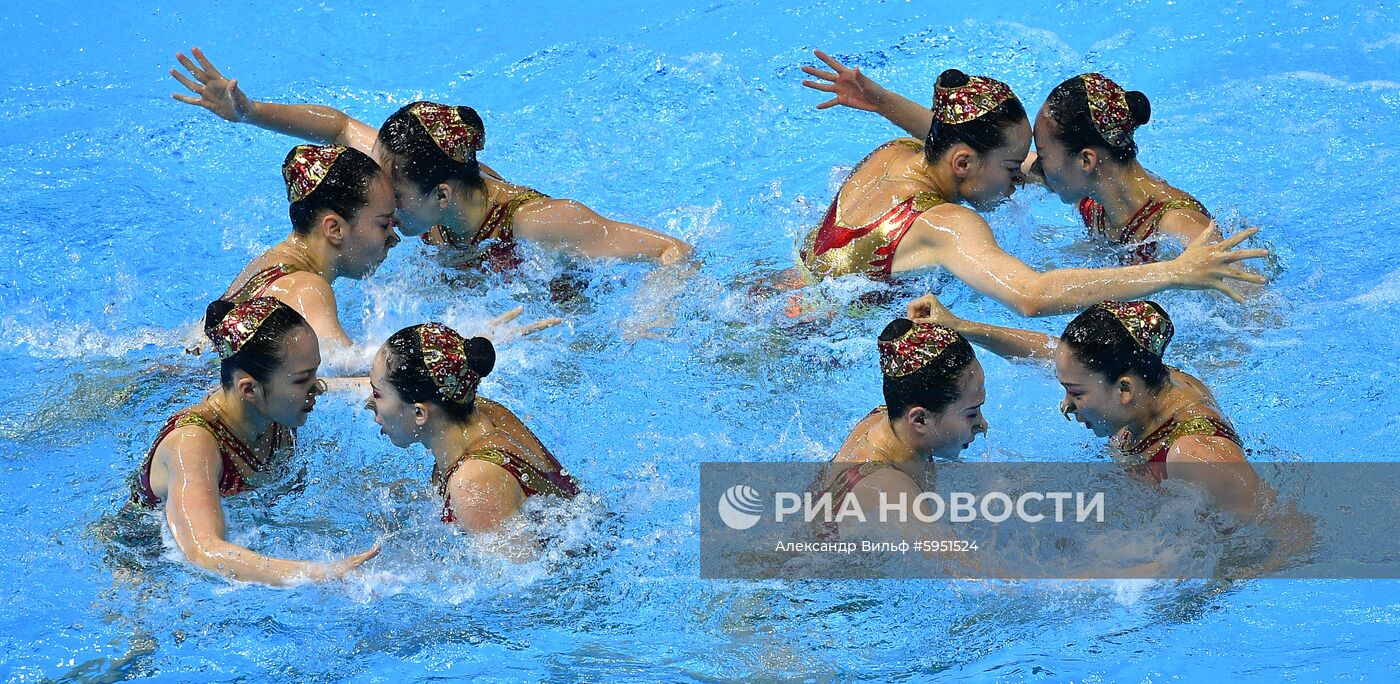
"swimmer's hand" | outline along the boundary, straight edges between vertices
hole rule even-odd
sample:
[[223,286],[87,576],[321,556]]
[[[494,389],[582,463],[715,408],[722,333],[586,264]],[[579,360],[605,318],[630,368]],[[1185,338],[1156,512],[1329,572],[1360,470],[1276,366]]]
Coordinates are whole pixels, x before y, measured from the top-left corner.
[[323,581],[339,579],[355,571],[364,563],[378,554],[382,548],[377,541],[372,547],[362,552],[337,561],[318,564],[308,577],[315,581]]
[[1182,254],[1171,262],[1182,269],[1177,279],[1181,286],[1190,289],[1215,289],[1241,304],[1245,299],[1236,288],[1232,287],[1231,281],[1239,281],[1261,285],[1268,282],[1265,276],[1234,265],[1241,260],[1267,257],[1270,252],[1266,249],[1233,249],[1238,245],[1258,232],[1258,227],[1251,227],[1227,239],[1221,239],[1219,227],[1213,220],[1209,227],[1194,239],[1190,243]]
[[191,76],[186,76],[174,68],[169,71],[173,77],[198,97],[172,92],[172,98],[185,103],[202,107],[230,122],[243,122],[252,110],[253,103],[238,86],[237,80],[226,79],[197,46],[190,50],[198,64],[182,53],[177,53],[177,59]]
[[827,72],[812,66],[803,66],[802,71],[823,81],[803,80],[802,85],[815,90],[833,94],[835,97],[816,106],[817,109],[825,109],[840,105],[862,110],[880,113],[889,93],[885,89],[863,74],[859,68],[848,68],[819,49],[813,54],[834,71]]
[[957,330],[957,325],[963,321],[956,316],[944,305],[938,299],[934,294],[929,293],[910,302],[907,307],[907,315],[909,319],[919,322],[934,323]]
[[512,309],[492,320],[480,334],[492,340],[493,343],[499,343],[519,337],[524,337],[554,326],[562,322],[561,318],[551,317],[533,323],[511,327],[505,326],[520,316],[524,310],[523,306]]

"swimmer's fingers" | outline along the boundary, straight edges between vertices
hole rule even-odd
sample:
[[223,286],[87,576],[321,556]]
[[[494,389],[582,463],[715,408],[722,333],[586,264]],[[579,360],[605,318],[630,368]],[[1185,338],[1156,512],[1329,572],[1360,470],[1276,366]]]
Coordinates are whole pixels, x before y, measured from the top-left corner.
[[818,81],[804,80],[800,83],[805,87],[824,92],[833,93],[837,93],[837,86],[833,83],[820,82]]
[[541,331],[562,323],[563,319],[556,317],[551,317],[537,322],[519,327],[514,334],[518,337],[524,337]]
[[201,49],[196,46],[191,51],[194,56],[199,62],[206,75],[212,78],[220,79],[224,78],[219,71],[205,55]]
[[[810,75],[824,80],[830,82],[835,82],[839,78],[837,74],[821,70],[811,66],[803,66],[802,71]],[[804,81],[803,84],[809,87],[817,87],[810,81]]]
[[381,546],[377,541],[372,547],[360,553],[347,557],[340,562],[340,566],[341,574],[347,573],[356,569],[364,563],[377,555],[381,550]]
[[1225,277],[1231,279],[1259,285],[1267,284],[1268,280],[1265,276],[1246,269],[1238,268],[1230,268],[1225,273]]
[[188,77],[181,73],[177,70],[172,68],[169,72],[178,82],[192,92],[198,94],[202,94],[202,84],[197,84]]
[[523,306],[519,306],[506,312],[494,319],[487,325],[487,330],[497,328],[512,321],[521,315],[524,310]]
[[188,72],[202,83],[209,80],[208,76],[188,57],[182,53],[177,53],[177,60]]
[[[1247,239],[1258,233],[1259,227],[1250,227],[1243,231],[1221,241],[1220,245],[1222,249],[1230,249],[1238,245]],[[1217,235],[1219,234],[1218,229],[1212,224]]]
[[814,49],[814,55],[833,70],[836,74],[831,75],[828,80],[835,80],[835,75],[844,73],[850,70],[838,61],[819,49]]
[[906,308],[907,317],[912,320],[920,319],[929,317],[932,311],[932,301],[934,301],[934,296],[930,293],[909,302]]
[[1253,249],[1231,251],[1223,255],[1226,262],[1233,262],[1257,258],[1267,258],[1270,254],[1269,249],[1258,248]]
[[1244,303],[1245,300],[1243,296],[1233,288],[1224,284],[1220,284],[1216,286],[1217,290],[1224,294],[1236,303]]

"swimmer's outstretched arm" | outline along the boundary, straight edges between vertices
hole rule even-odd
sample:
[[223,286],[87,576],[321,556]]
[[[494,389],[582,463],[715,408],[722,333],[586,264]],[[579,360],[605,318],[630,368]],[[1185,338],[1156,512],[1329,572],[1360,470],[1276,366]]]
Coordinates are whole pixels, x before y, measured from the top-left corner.
[[938,264],[971,287],[1028,317],[1079,311],[1105,299],[1122,300],[1134,299],[1167,289],[1216,289],[1238,303],[1244,299],[1236,289],[1237,281],[1264,284],[1267,278],[1237,266],[1241,260],[1268,256],[1267,249],[1233,249],[1258,230],[1252,227],[1218,243],[1219,231],[1214,226],[1191,242],[1181,255],[1170,261],[1115,268],[1064,268],[1041,272],[1004,251],[997,243],[986,221],[973,211],[956,205],[939,213],[927,212],[921,216],[902,242],[895,259],[894,270],[903,271]]
[[912,320],[932,322],[950,328],[964,336],[969,341],[998,355],[1011,360],[1022,359],[1051,360],[1060,338],[1035,331],[997,326],[961,319],[955,315],[931,293],[909,302],[906,315]]
[[516,214],[513,223],[515,235],[520,238],[545,245],[567,249],[591,257],[611,257],[648,260],[666,264],[674,264],[687,260],[691,253],[691,246],[682,240],[639,226],[606,218],[579,202],[566,199],[547,199],[529,203],[521,207]]
[[[281,104],[251,100],[238,86],[238,80],[225,78],[199,48],[190,50],[198,63],[181,53],[177,54],[177,60],[189,72],[188,76],[173,68],[169,73],[196,96],[172,93],[172,99],[202,107],[227,121],[247,123],[275,132],[320,144],[336,143],[356,149],[370,156],[382,165],[386,161],[377,156],[377,129],[332,107],[312,104]],[[499,178],[499,174],[485,164],[480,164],[482,171]]]
[[279,104],[252,100],[238,86],[238,81],[225,78],[199,48],[190,50],[197,63],[182,53],[177,54],[177,60],[189,72],[188,76],[175,69],[170,70],[171,75],[195,95],[172,93],[173,99],[207,109],[227,121],[247,123],[279,133],[322,144],[335,143],[351,147],[372,156],[378,130],[329,106],[302,104]]
[[815,56],[833,70],[824,71],[812,66],[803,66],[802,71],[823,81],[804,80],[801,85],[835,95],[832,99],[817,105],[817,109],[825,109],[838,105],[877,113],[922,142],[927,136],[933,123],[933,113],[931,109],[882,87],[856,68],[848,68],[819,49],[814,51]]
[[168,478],[165,512],[175,542],[187,559],[200,567],[234,580],[277,586],[289,586],[311,581],[324,581],[344,576],[377,554],[381,548],[377,544],[362,552],[336,561],[324,562],[298,561],[265,556],[228,541],[219,490],[222,466],[214,438],[201,428],[188,427],[171,434],[160,447],[165,450]]

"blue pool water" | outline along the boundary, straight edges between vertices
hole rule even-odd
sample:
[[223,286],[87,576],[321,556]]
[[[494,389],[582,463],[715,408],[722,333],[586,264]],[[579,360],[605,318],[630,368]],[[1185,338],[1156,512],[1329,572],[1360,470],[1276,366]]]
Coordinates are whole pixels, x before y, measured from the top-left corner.
[[[1394,312],[1400,301],[1400,195],[1391,190],[1400,147],[1400,12],[1394,3],[1159,0],[980,3],[873,2],[854,0],[581,3],[195,3],[62,6],[23,0],[0,7],[0,231],[0,469],[0,673],[9,681],[425,681],[457,676],[489,681],[920,681],[1008,681],[1393,680],[1400,677],[1400,585],[1392,581],[1250,581],[1222,587],[1188,583],[725,582],[698,578],[698,462],[823,460],[880,396],[872,338],[898,308],[815,327],[788,324],[778,301],[745,295],[754,273],[790,266],[793,244],[821,215],[843,171],[893,131],[870,114],[812,109],[820,97],[797,84],[819,46],[915,98],[928,99],[936,73],[952,66],[1005,79],[1032,108],[1065,76],[1098,69],[1153,98],[1153,122],[1139,132],[1145,165],[1198,196],[1230,225],[1256,224],[1275,253],[1269,290],[1242,307],[1196,292],[1159,296],[1178,323],[1171,357],[1211,385],[1260,460],[1396,460],[1400,428]],[[129,475],[167,414],[199,397],[213,376],[209,361],[181,354],[193,323],[247,261],[288,232],[278,165],[292,141],[170,101],[173,54],[197,43],[255,98],[331,103],[373,124],[418,97],[474,105],[488,122],[486,161],[513,180],[691,240],[705,264],[673,306],[641,265],[584,266],[585,297],[555,305],[545,284],[568,265],[535,254],[520,277],[478,285],[451,279],[406,242],[371,281],[337,288],[354,336],[376,342],[401,326],[436,317],[468,331],[519,302],[531,317],[564,315],[567,325],[507,346],[482,391],[519,411],[589,491],[549,527],[560,541],[545,559],[518,567],[497,563],[439,525],[426,486],[430,457],[388,445],[353,396],[322,401],[304,431],[299,467],[276,485],[227,505],[235,539],[271,553],[329,558],[383,540],[384,551],[356,581],[287,591],[228,585],[145,545],[124,543],[113,519]],[[992,433],[967,453],[969,460],[1102,458],[1101,446],[1055,415],[1056,387],[1046,373],[984,355]],[[1040,192],[1025,192],[990,219],[1007,249],[1040,267],[1107,260],[1084,252],[1072,210]],[[667,341],[626,342],[619,329],[669,305],[679,320]],[[954,283],[943,297],[965,316],[1015,324],[1015,316]],[[825,289],[836,299],[856,297],[863,286],[840,282]],[[940,284],[932,274],[911,279],[911,292]],[[1031,324],[1058,331],[1063,317]]]

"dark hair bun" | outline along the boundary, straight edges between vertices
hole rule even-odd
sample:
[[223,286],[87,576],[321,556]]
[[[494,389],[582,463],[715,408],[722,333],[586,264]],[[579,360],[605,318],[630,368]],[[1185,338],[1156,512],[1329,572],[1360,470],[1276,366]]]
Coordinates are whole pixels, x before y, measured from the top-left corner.
[[492,372],[496,358],[494,347],[489,339],[479,336],[465,340],[464,349],[467,366],[480,377],[484,378]]
[[1127,91],[1125,97],[1131,116],[1135,126],[1140,126],[1149,122],[1151,115],[1151,105],[1146,95],[1140,91]]
[[215,328],[235,307],[233,303],[222,299],[212,301],[207,307],[203,328],[207,337],[211,330]]
[[970,79],[965,73],[957,69],[948,69],[941,73],[937,80],[937,84],[942,87],[954,88],[963,86],[968,84]]
[[887,342],[895,340],[907,333],[912,329],[914,324],[912,320],[905,318],[899,318],[892,321],[887,325],[879,336],[878,340]]

